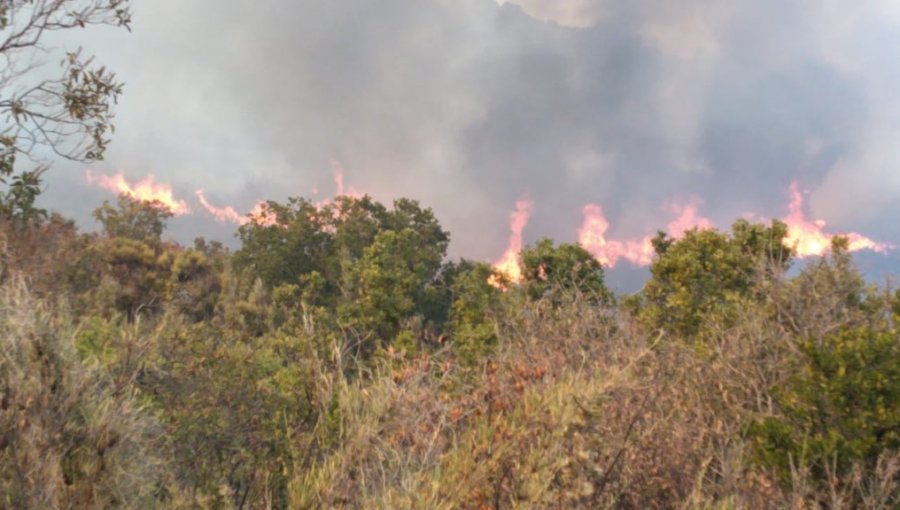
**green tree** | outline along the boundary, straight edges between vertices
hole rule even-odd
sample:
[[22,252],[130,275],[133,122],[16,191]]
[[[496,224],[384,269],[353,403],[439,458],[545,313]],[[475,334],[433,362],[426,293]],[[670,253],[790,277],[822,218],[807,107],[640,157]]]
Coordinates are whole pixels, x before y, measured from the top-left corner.
[[522,263],[525,288],[530,299],[550,298],[556,304],[566,294],[576,293],[593,302],[608,302],[611,298],[611,294],[605,285],[603,268],[599,262],[581,246],[574,244],[562,244],[555,247],[552,240],[545,238],[534,245],[525,248],[520,255]]
[[163,242],[161,238],[168,218],[173,214],[157,202],[143,202],[121,195],[115,207],[106,202],[94,212],[94,216],[102,224],[104,236],[92,245],[93,276],[95,289],[88,300],[98,302],[99,307],[110,306],[132,319],[141,311],[160,311],[168,303],[176,301],[185,313],[191,310],[196,318],[209,317],[214,307],[219,288],[218,277],[213,274],[210,260],[201,250],[186,250],[176,245]]
[[112,206],[106,201],[92,213],[94,218],[101,223],[106,236],[112,238],[116,237],[151,243],[158,243],[165,229],[167,220],[174,215],[158,202],[151,202],[136,200],[124,195],[119,195],[116,207]]
[[684,339],[697,335],[704,321],[716,319],[728,321],[740,300],[757,296],[758,286],[784,272],[790,263],[791,251],[783,242],[788,230],[783,223],[775,221],[769,226],[751,224],[743,219],[734,224],[730,233],[724,233],[713,230],[690,230],[680,239],[672,239],[662,232],[652,241],[657,256],[650,269],[651,277],[643,289],[643,303],[639,313],[644,323],[651,328],[661,329]]
[[821,340],[807,339],[799,343],[799,356],[793,365],[790,379],[785,386],[772,389],[781,413],[757,421],[750,428],[750,434],[754,439],[758,460],[764,465],[775,469],[787,483],[790,479],[792,465],[812,465],[814,478],[825,484],[828,469],[836,464],[838,475],[844,474],[854,462],[862,462],[871,469],[880,453],[900,448],[900,339],[896,332],[878,331],[868,328],[841,330]]
[[475,364],[495,347],[499,338],[499,320],[504,309],[505,293],[489,283],[490,278],[496,274],[492,267],[485,263],[467,263],[460,268],[452,284],[452,303],[449,313],[449,333],[460,359],[467,364]]
[[[354,293],[358,292],[359,274],[371,273],[371,268],[364,270],[355,266],[362,263],[372,265],[374,256],[386,264],[386,255],[375,255],[370,249],[381,235],[391,231],[409,243],[414,238],[418,248],[410,264],[424,264],[418,271],[433,278],[437,274],[450,237],[440,226],[430,209],[420,207],[416,201],[402,199],[394,202],[394,207],[390,209],[367,196],[358,198],[343,196],[326,205],[318,205],[302,198],[291,198],[284,204],[270,202],[268,208],[276,219],[275,224],[247,223],[237,232],[243,246],[234,254],[235,267],[258,278],[270,289],[285,284],[299,285],[307,303],[334,308],[352,288]],[[414,297],[417,308],[423,293],[418,291]]]
[[[17,175],[5,174],[0,169],[0,185],[4,184],[8,185],[5,191],[0,192],[0,218],[5,218],[11,220],[13,224],[18,227],[28,226],[47,218],[47,210],[36,207],[36,201],[41,192],[41,177],[46,169],[41,167],[31,171],[23,171]],[[10,155],[10,161],[14,160],[14,155]],[[0,139],[0,144],[4,143]],[[4,158],[1,153],[0,158]]]
[[409,227],[399,231],[388,230],[379,233],[371,245],[366,248],[361,259],[346,266],[345,292],[339,310],[339,315],[355,328],[364,343],[376,337],[385,343],[391,341],[399,332],[403,321],[424,313],[426,288],[438,273],[443,255],[442,247],[431,244],[418,232]]

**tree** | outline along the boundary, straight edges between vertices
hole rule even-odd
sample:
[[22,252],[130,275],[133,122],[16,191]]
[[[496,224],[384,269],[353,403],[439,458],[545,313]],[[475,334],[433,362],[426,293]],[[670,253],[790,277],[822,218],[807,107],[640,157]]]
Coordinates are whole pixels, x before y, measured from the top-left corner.
[[489,283],[490,278],[496,275],[496,271],[488,264],[467,262],[460,265],[451,287],[453,300],[449,312],[450,334],[460,360],[471,365],[476,364],[497,345],[499,337],[499,318],[503,311],[505,296],[504,292]]
[[333,234],[328,232],[326,219],[320,210],[310,201],[300,198],[291,198],[285,205],[270,201],[267,206],[268,213],[275,218],[274,224],[248,223],[240,227],[238,234],[242,247],[234,254],[234,263],[237,268],[245,270],[268,286],[273,287],[283,283],[297,283],[300,276],[316,271],[323,273],[323,259],[332,252]]
[[252,276],[260,278],[267,287],[273,288],[281,284],[298,284],[314,272],[325,280],[316,305],[335,305],[345,280],[344,272],[362,259],[368,249],[381,233],[410,230],[421,243],[421,249],[438,253],[438,259],[427,268],[432,275],[437,273],[449,241],[449,235],[443,230],[430,209],[423,208],[415,201],[403,199],[394,202],[392,210],[368,196],[357,198],[344,196],[327,205],[321,206],[301,198],[291,198],[284,204],[269,201],[267,209],[275,219],[274,224],[250,222],[240,228],[238,233],[242,246],[235,254],[234,261],[237,268],[248,271]]
[[17,155],[24,155],[41,162],[40,153],[48,151],[60,157],[76,161],[93,161],[102,159],[112,129],[113,107],[122,91],[122,84],[104,67],[94,65],[93,58],[82,56],[80,50],[65,54],[58,77],[49,77],[39,56],[51,54],[42,41],[46,34],[95,25],[108,25],[128,28],[131,20],[129,0],[0,0],[0,52],[5,64],[0,73],[0,108],[4,120],[0,127],[0,185],[9,186],[10,190],[0,196],[0,213],[10,215],[11,211],[25,214],[42,212],[31,207],[39,190],[40,176],[47,167],[43,162],[13,178]]
[[[102,224],[105,236],[94,245],[95,274],[102,284],[105,277],[112,288],[105,288],[101,284],[99,291],[105,290],[117,309],[132,320],[140,310],[159,309],[180,279],[185,283],[202,270],[201,254],[196,253],[192,262],[188,253],[179,254],[175,248],[162,242],[161,236],[165,228],[165,222],[173,214],[158,203],[135,200],[120,194],[116,208],[106,202],[94,212],[94,217]],[[173,266],[178,273],[175,278],[176,282],[171,282]]]
[[430,244],[417,232],[409,227],[399,231],[386,230],[378,234],[372,244],[365,249],[361,259],[346,268],[345,291],[338,313],[360,332],[361,339],[377,338],[386,343],[394,339],[403,321],[417,315],[423,315],[427,285],[436,277],[443,255],[440,248]]
[[811,464],[815,478],[825,484],[828,469],[835,466],[842,475],[858,460],[872,470],[879,455],[886,451],[895,451],[900,445],[900,339],[895,332],[880,331],[865,327],[853,329],[845,329],[821,339],[805,339],[798,342],[799,354],[792,367],[791,376],[785,385],[772,389],[782,413],[767,417],[752,424],[749,431],[754,440],[757,460],[764,465],[775,469],[785,482],[790,480],[792,464]]
[[109,238],[118,237],[153,243],[158,243],[165,228],[167,220],[173,216],[171,212],[164,208],[161,203],[135,200],[125,195],[120,195],[115,208],[107,202],[93,212],[94,217],[102,224],[104,232]]
[[731,234],[709,229],[688,231],[682,239],[674,240],[661,231],[653,241],[657,257],[651,266],[651,277],[644,287],[643,294],[644,303],[639,313],[646,325],[685,338],[696,335],[701,329],[703,321],[719,318],[727,321],[741,299],[753,297],[758,284],[786,270],[791,258],[791,250],[783,243],[787,230],[783,223],[775,221],[769,226],[751,224],[743,219],[733,225]]
[[588,252],[577,244],[562,244],[554,247],[552,240],[544,238],[535,245],[527,247],[522,251],[520,257],[524,268],[523,273],[526,291],[531,299],[539,299],[548,297],[556,303],[567,292],[577,292],[593,302],[608,302],[611,298],[611,294],[605,285],[602,265]]

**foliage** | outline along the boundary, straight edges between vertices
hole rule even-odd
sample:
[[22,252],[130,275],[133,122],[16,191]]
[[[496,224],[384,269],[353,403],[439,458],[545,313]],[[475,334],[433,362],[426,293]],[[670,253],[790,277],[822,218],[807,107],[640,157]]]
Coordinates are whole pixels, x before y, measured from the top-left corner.
[[730,320],[733,312],[742,299],[757,296],[760,286],[783,273],[790,261],[790,252],[783,242],[787,232],[784,224],[773,220],[772,226],[753,225],[742,219],[734,224],[730,233],[722,233],[711,229],[687,231],[682,239],[674,240],[661,231],[652,242],[657,255],[651,267],[651,276],[643,291],[644,305],[640,311],[642,321],[649,327],[682,338],[691,338],[699,333],[705,320]]
[[167,495],[159,489],[166,483],[165,444],[161,427],[135,396],[131,389],[110,377],[91,363],[81,361],[74,348],[72,326],[64,318],[56,318],[30,297],[20,281],[13,281],[0,288],[0,403],[0,502],[5,508],[94,508],[163,506]]
[[605,286],[602,265],[581,246],[573,244],[564,244],[554,247],[552,240],[544,238],[533,246],[526,247],[521,254],[526,291],[531,299],[547,298],[558,301],[563,293],[577,292],[598,303],[607,303],[612,295]]
[[199,239],[189,248],[163,239],[169,213],[159,205],[122,197],[95,210],[102,233],[81,234],[72,221],[36,208],[44,165],[16,174],[15,164],[41,150],[79,161],[102,159],[112,127],[112,107],[122,90],[114,75],[76,52],[67,54],[56,80],[31,64],[45,32],[94,25],[129,26],[130,12],[127,0],[0,0],[0,51],[8,65],[0,74],[0,107],[9,123],[0,129],[0,348],[0,506],[12,508],[198,508],[221,509],[351,508],[898,508],[900,501],[900,292],[868,286],[852,264],[845,239],[835,239],[831,253],[791,275],[785,225],[736,222],[730,232],[691,230],[678,240],[661,234],[652,241],[657,255],[644,291],[620,301],[606,288],[602,266],[581,247],[544,239],[520,253],[524,279],[516,285],[485,263],[444,261],[450,240],[431,210],[408,198],[385,205],[365,195],[318,203],[299,198],[269,203],[238,230],[239,251]]
[[61,77],[46,79],[34,57],[35,51],[46,51],[42,39],[48,33],[83,28],[89,25],[104,25],[128,27],[131,20],[129,0],[4,0],[0,6],[0,26],[4,31],[0,52],[8,64],[0,75],[0,85],[9,95],[0,99],[0,109],[12,123],[3,129],[3,135],[13,141],[16,153],[30,154],[36,146],[47,146],[61,156],[81,160],[101,159],[107,143],[106,136],[110,128],[111,108],[123,88],[114,75],[102,67],[93,67],[91,58],[84,59],[78,52],[67,53],[62,63]]
[[[523,283],[494,286],[501,277],[487,263],[444,261],[448,237],[430,211],[404,199],[387,207],[370,198],[342,197],[327,205],[297,199],[268,205],[271,222],[248,223],[238,232],[243,246],[235,253],[199,238],[190,248],[165,240],[166,211],[124,197],[97,210],[104,231],[86,235],[58,215],[30,223],[0,222],[1,296],[8,296],[0,339],[11,362],[0,361],[0,418],[10,440],[0,448],[0,506],[22,507],[23,498],[57,498],[36,507],[293,508],[808,508],[813,507],[896,508],[900,491],[900,448],[897,444],[897,337],[894,319],[900,297],[865,284],[840,240],[828,256],[787,274],[789,250],[773,242],[784,237],[781,228],[737,223],[731,233],[690,231],[682,240],[657,237],[658,261],[645,291],[622,305],[605,286],[601,267],[580,247],[544,240],[522,251]],[[95,447],[112,436],[119,438],[100,456]],[[16,475],[32,464],[40,467],[31,478]]]
[[104,25],[128,28],[131,20],[129,0],[1,0],[0,5],[0,54],[6,62],[0,74],[0,110],[6,123],[0,127],[0,184],[7,188],[0,195],[0,216],[29,221],[43,216],[45,212],[34,207],[34,201],[39,193],[40,177],[47,167],[43,162],[35,168],[13,175],[19,154],[38,162],[40,153],[51,152],[57,156],[76,161],[93,161],[102,159],[112,131],[113,106],[122,92],[122,84],[104,67],[94,65],[93,58],[82,56],[80,51],[67,52],[61,60],[59,77],[51,77],[40,59],[42,54],[53,54],[43,41],[50,32],[69,32],[92,25]]
[[[7,185],[7,189],[0,194],[0,218],[5,218],[20,226],[46,219],[48,212],[44,209],[36,207],[36,201],[41,191],[41,177],[46,168],[39,168],[31,171],[24,171],[16,175],[0,171],[0,185]],[[9,160],[10,167],[13,160]],[[0,160],[4,156],[0,154]],[[4,143],[0,139],[0,144]]]
[[504,296],[500,290],[489,283],[489,279],[495,276],[493,269],[487,264],[470,264],[464,266],[456,276],[451,287],[452,299],[449,315],[449,331],[460,358],[466,364],[474,364],[485,357],[497,344],[499,337],[499,321],[503,314]]
[[896,332],[878,332],[863,328],[845,330],[829,336],[822,342],[807,340],[799,343],[800,357],[794,362],[793,373],[785,387],[774,389],[781,413],[758,422],[750,429],[757,442],[757,454],[764,465],[776,468],[783,478],[789,478],[792,463],[813,465],[816,478],[824,480],[828,469],[835,469],[838,474],[844,474],[858,461],[872,467],[883,452],[900,448],[900,339]]
[[361,341],[370,342],[372,337],[390,341],[398,333],[402,321],[419,312],[426,286],[435,276],[440,267],[443,254],[436,247],[424,245],[419,233],[409,228],[398,231],[386,231],[378,233],[370,246],[365,247],[361,258],[354,264],[348,264],[345,270],[345,288],[338,311],[339,317],[349,327],[358,331]]
[[111,238],[123,238],[151,243],[159,242],[167,221],[173,214],[160,204],[155,202],[146,202],[133,199],[125,195],[120,195],[115,207],[106,202],[94,211],[94,218],[101,223],[105,235]]

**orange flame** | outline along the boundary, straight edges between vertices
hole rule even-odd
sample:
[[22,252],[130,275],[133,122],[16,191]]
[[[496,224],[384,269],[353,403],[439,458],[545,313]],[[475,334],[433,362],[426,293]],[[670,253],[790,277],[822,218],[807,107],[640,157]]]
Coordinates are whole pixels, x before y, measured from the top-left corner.
[[[247,215],[241,215],[232,206],[218,207],[213,205],[208,202],[202,189],[198,189],[196,193],[198,199],[202,206],[219,222],[231,222],[241,226],[252,222],[262,226],[271,226],[277,224],[277,218],[273,212],[269,211],[265,201],[259,201]],[[343,168],[340,162],[331,160],[335,185],[335,197],[344,195],[357,198],[363,195],[353,189],[345,190]],[[313,204],[319,209],[334,202],[330,199],[325,198]],[[319,194],[318,186],[313,185],[312,194]]]
[[[531,201],[523,199],[516,202],[516,210],[510,214],[510,235],[507,249],[502,257],[495,262],[493,266],[498,272],[504,274],[512,283],[519,283],[522,279],[522,271],[519,261],[519,254],[522,248],[522,232],[529,219],[533,205]],[[502,287],[497,278],[491,277],[488,282],[496,287]]]
[[684,205],[676,204],[672,204],[668,209],[679,216],[667,225],[667,231],[669,235],[677,239],[683,237],[685,232],[692,229],[704,230],[713,228],[713,223],[708,219],[698,214],[698,202],[690,202]]
[[228,221],[240,225],[244,225],[251,222],[264,226],[270,226],[276,224],[276,217],[267,210],[266,202],[259,201],[247,215],[241,215],[232,206],[218,207],[214,206],[208,202],[202,189],[196,191],[197,198],[203,207],[220,222],[224,222]]
[[192,212],[186,202],[175,198],[172,189],[169,185],[155,183],[152,173],[146,178],[133,184],[128,183],[121,171],[112,176],[100,174],[98,175],[88,170],[85,174],[88,183],[95,184],[116,194],[122,194],[136,200],[153,203],[177,216]]
[[[823,232],[826,222],[822,220],[811,221],[806,218],[803,208],[803,195],[799,189],[799,185],[795,182],[790,185],[789,190],[791,199],[788,207],[789,213],[782,221],[787,225],[788,233],[785,241],[788,246],[794,248],[798,257],[815,256],[822,255],[830,249],[832,240],[836,235]],[[854,232],[842,234],[849,242],[849,251],[868,250],[883,253],[891,249],[888,245],[876,242],[871,239]]]
[[[652,244],[652,236],[646,236],[640,239],[620,241],[606,239],[606,233],[610,225],[603,213],[601,206],[594,204],[589,204],[583,207],[584,220],[578,232],[579,236],[579,243],[603,265],[609,267],[613,267],[621,260],[626,260],[638,266],[647,266],[651,263],[654,252]],[[667,230],[672,237],[679,238],[683,236],[686,231],[695,228],[704,229],[713,227],[711,221],[699,215],[696,202],[683,205],[673,204],[668,208],[673,212],[679,215],[667,225]]]
[[583,209],[584,220],[579,230],[579,243],[603,265],[609,267],[615,266],[621,258],[642,266],[650,264],[653,250],[648,237],[640,240],[620,241],[606,239],[606,233],[609,227],[609,223],[604,214],[601,206],[596,204],[586,204]]
[[335,197],[342,196],[349,196],[355,198],[361,198],[363,194],[350,187],[345,189],[344,178],[344,169],[341,163],[336,160],[329,161],[333,171],[333,177],[335,185]]
[[202,206],[220,222],[224,222],[229,221],[241,225],[245,224],[249,219],[245,216],[240,215],[234,208],[230,206],[222,207],[222,208],[214,206],[208,202],[202,189],[199,189],[195,192],[197,197]]
[[[650,235],[638,240],[619,241],[606,239],[606,234],[609,224],[600,206],[595,204],[589,204],[583,207],[584,220],[579,230],[579,242],[587,250],[602,264],[608,267],[613,267],[621,260],[626,260],[638,266],[646,266],[650,264],[654,254]],[[789,187],[791,199],[788,207],[789,213],[782,221],[787,225],[788,233],[784,243],[794,248],[798,257],[822,255],[830,249],[832,240],[837,235],[824,232],[826,224],[823,220],[810,221],[806,218],[803,208],[803,197],[796,182]],[[685,232],[693,228],[706,229],[713,227],[712,221],[698,214],[697,202],[684,205],[673,204],[668,209],[678,216],[667,225],[668,234],[677,239],[683,236]],[[891,249],[889,245],[877,242],[858,233],[851,232],[841,235],[849,240],[849,251],[868,250],[882,253]]]
[[273,211],[271,211],[265,201],[259,201],[248,214],[249,219],[258,225],[265,226],[272,226],[277,225],[277,217]]

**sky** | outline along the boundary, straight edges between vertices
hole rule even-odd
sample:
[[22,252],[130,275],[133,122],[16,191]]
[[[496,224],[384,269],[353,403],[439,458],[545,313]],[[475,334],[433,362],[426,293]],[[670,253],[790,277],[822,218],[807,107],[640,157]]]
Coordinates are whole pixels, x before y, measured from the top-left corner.
[[672,204],[696,203],[701,214],[722,228],[742,216],[766,218],[786,215],[791,182],[804,191],[808,217],[826,221],[835,232],[854,230],[879,241],[900,245],[900,57],[900,3],[893,1],[781,0],[685,1],[631,0],[260,0],[251,3],[213,0],[135,0],[133,31],[94,28],[69,35],[58,44],[67,49],[81,45],[127,84],[117,108],[116,131],[104,161],[90,165],[56,162],[46,177],[44,204],[90,227],[90,212],[112,194],[85,181],[85,170],[138,180],[152,173],[157,182],[168,183],[196,212],[170,221],[170,235],[185,243],[199,235],[233,243],[234,225],[219,223],[203,212],[193,193],[202,187],[209,201],[248,212],[259,199],[282,201],[291,196],[322,197],[333,193],[332,168],[339,162],[347,186],[385,201],[405,195],[432,208],[451,236],[450,255],[495,261],[508,245],[510,213],[523,197],[534,204],[522,237],[527,244],[547,235],[563,243],[576,241],[585,204],[601,204],[612,237],[636,239],[672,221]]

